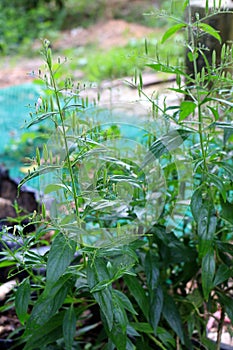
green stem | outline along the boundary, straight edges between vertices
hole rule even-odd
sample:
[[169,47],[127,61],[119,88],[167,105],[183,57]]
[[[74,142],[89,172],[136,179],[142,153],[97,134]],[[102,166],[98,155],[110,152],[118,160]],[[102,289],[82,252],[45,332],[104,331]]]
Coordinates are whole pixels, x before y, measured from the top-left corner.
[[[196,54],[195,50],[196,46],[195,43],[194,32],[192,22],[191,7],[190,2],[189,0],[188,9],[188,26],[189,36],[191,40],[191,44],[192,52],[194,75],[194,79],[197,84],[199,84],[198,73],[198,67]],[[198,131],[200,139],[201,151],[203,159],[204,168],[205,172],[208,172],[208,169],[206,159],[206,151],[204,146],[203,133],[203,120],[202,116],[201,97],[199,89],[198,87],[197,90],[197,96],[198,116]]]
[[158,346],[163,350],[167,350],[166,349],[160,341],[150,334],[148,334],[148,337]]
[[[54,92],[60,118],[61,120],[62,132],[64,140],[65,150],[66,155],[68,164],[68,168],[71,179],[72,192],[75,205],[76,216],[77,220],[78,226],[81,227],[81,222],[79,212],[79,206],[77,192],[75,182],[74,174],[72,166],[69,155],[69,149],[66,134],[65,124],[65,120],[62,108],[60,102],[58,94],[59,94],[58,91],[52,68],[48,60],[47,62],[48,66],[50,75],[52,88],[54,89]],[[81,242],[81,246],[83,246],[83,244],[82,237],[80,237]]]

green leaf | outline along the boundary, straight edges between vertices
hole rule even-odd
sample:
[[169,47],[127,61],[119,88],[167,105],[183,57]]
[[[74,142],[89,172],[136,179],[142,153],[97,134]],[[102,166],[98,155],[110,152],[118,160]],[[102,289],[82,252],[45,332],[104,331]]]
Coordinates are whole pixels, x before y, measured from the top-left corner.
[[233,204],[226,200],[227,201],[222,200],[222,199],[220,196],[221,210],[220,214],[222,218],[226,220],[232,224],[233,224]]
[[56,282],[62,275],[70,264],[74,257],[76,249],[76,242],[67,238],[64,234],[60,233],[55,237],[48,255],[47,270],[46,275],[47,279],[46,286],[48,287]]
[[54,316],[47,322],[42,326],[37,328],[36,330],[33,330],[33,333],[29,333],[28,337],[24,335],[27,341],[24,350],[30,350],[38,348],[38,344],[40,344],[40,348],[42,348],[48,344],[54,342],[61,337],[62,331],[62,324],[64,316],[64,311]]
[[216,286],[224,282],[230,278],[233,277],[233,269],[228,266],[224,264],[222,264],[219,266],[214,279],[213,286]]
[[146,333],[150,334],[153,333],[153,329],[149,323],[142,322],[138,322],[136,323],[130,323],[130,324],[135,330],[139,332]]
[[[64,317],[67,310],[65,311],[63,310],[58,313],[49,319],[44,325],[40,326],[27,336],[23,335],[27,342],[24,350],[38,349],[38,343],[41,349],[45,349],[45,346],[51,343],[53,343],[62,338],[63,330]],[[87,306],[80,306],[75,309],[76,317],[80,317],[87,308]],[[77,335],[80,333],[82,334],[83,328],[78,330]],[[81,350],[79,346],[76,344],[75,350]],[[86,333],[88,331],[87,326]],[[96,327],[96,323],[94,326]]]
[[5,261],[1,261],[0,264],[0,268],[2,268],[10,266],[14,266],[14,263],[11,261],[3,260]]
[[30,284],[29,277],[25,279],[24,279],[18,287],[16,292],[15,299],[15,305],[16,313],[21,323],[24,324],[28,314],[27,314],[30,297],[31,289]]
[[108,334],[109,337],[115,345],[117,350],[126,350],[127,338],[127,333],[122,331],[122,328],[119,326],[122,321],[122,320],[121,316],[120,319],[118,313],[117,314],[116,313],[118,325],[114,324],[114,326],[111,332],[109,333]]
[[163,291],[160,285],[157,289],[156,287],[150,294],[150,303],[149,316],[150,322],[154,330],[154,334],[158,333],[157,332],[157,328],[161,315],[161,314],[163,307]]
[[217,219],[214,207],[210,199],[206,198],[205,202],[204,203],[200,208],[199,206],[199,214],[197,223],[198,225],[198,232],[199,250],[198,248],[199,257],[202,257],[206,255],[212,248],[216,229],[217,221]]
[[98,282],[90,291],[90,293],[94,293],[99,292],[103,290],[112,285],[113,280],[108,278],[109,279],[105,279]]
[[217,121],[218,120],[220,116],[218,111],[219,110],[210,106],[207,106],[207,107],[212,113],[214,117],[215,121]]
[[196,105],[194,102],[190,101],[183,101],[182,103],[181,101],[180,110],[179,121],[183,121],[185,119],[191,114],[195,111]]
[[211,291],[213,287],[213,281],[215,273],[215,259],[214,252],[212,251],[207,253],[206,254],[202,260],[202,286],[204,298],[206,300],[208,300],[209,294]]
[[73,279],[68,275],[62,277],[49,289],[45,289],[36,302],[33,308],[29,319],[28,320],[26,330],[26,335],[30,335],[35,330],[50,320],[50,318],[54,316],[63,303],[66,297],[68,292],[73,284]]
[[217,292],[217,293],[219,296],[219,300],[222,305],[224,305],[226,312],[228,316],[231,320],[232,324],[233,322],[233,306],[232,297],[229,297],[223,294],[224,293]]
[[60,227],[65,234],[66,236],[67,234],[69,238],[76,241],[77,242],[81,242],[82,238],[83,236],[84,238],[87,233],[84,229],[80,228],[77,222],[68,223],[68,224],[63,221]]
[[185,72],[176,67],[172,66],[170,66],[160,63],[154,63],[145,65],[151,68],[156,71],[166,73],[174,74],[178,74],[182,76],[186,76]]
[[157,333],[158,337],[163,343],[164,344],[166,349],[175,349],[176,347],[176,343],[174,338],[172,334],[164,328],[160,327],[157,328]]
[[166,294],[164,296],[164,301],[162,313],[164,317],[170,326],[178,336],[183,344],[184,342],[184,336],[181,319],[178,308],[177,308],[174,300],[170,295]]
[[212,97],[211,100],[214,100],[223,104],[225,104],[230,107],[233,107],[233,102],[230,101],[225,99],[215,98]]
[[50,184],[46,186],[44,190],[44,194],[47,194],[53,192],[58,191],[62,189],[67,191],[72,192],[72,191],[70,186],[67,186],[63,184]]
[[219,34],[217,30],[216,30],[211,26],[205,23],[200,23],[199,21],[198,26],[198,28],[217,39],[221,44],[222,41],[221,36]]
[[55,112],[48,112],[37,115],[35,119],[32,120],[28,123],[27,123],[26,127],[28,128],[32,126],[33,125],[40,123],[42,121],[47,119],[51,117],[52,116],[57,115],[60,113],[57,111],[53,111]]
[[111,330],[109,328],[106,324],[106,320],[104,316],[104,318],[102,318],[104,327],[106,331],[109,338],[116,347],[116,348],[120,350],[124,350],[126,349],[127,339],[127,334],[126,332],[128,323],[128,319],[125,310],[118,304],[116,299],[115,299],[113,295],[113,302],[114,306],[113,313],[114,319],[113,326]]
[[185,10],[189,3],[189,0],[185,0],[183,5],[182,8],[183,12]]
[[[97,284],[105,280],[107,281],[111,279],[111,278],[107,269],[105,259],[103,258],[96,258],[92,261],[91,257],[88,261],[87,270],[87,279],[90,290],[94,288]],[[113,326],[113,321],[114,311],[112,297],[112,287],[109,283],[104,289],[93,293],[93,295],[100,307],[101,311],[104,315],[107,322],[107,326],[110,331]]]
[[158,262],[157,257],[150,251],[146,254],[145,263],[145,271],[147,279],[147,283],[150,291],[153,293],[153,290],[158,287],[159,273],[159,269],[157,268]]
[[199,188],[194,191],[194,192],[191,199],[191,209],[193,217],[196,222],[198,222],[198,218],[200,213],[200,209],[203,204],[202,193],[202,188]]
[[203,303],[203,297],[199,289],[195,288],[192,292],[187,295],[187,300],[190,301],[190,302],[195,308],[196,309],[200,308]]
[[122,307],[130,312],[135,315],[137,315],[137,313],[134,308],[132,304],[126,295],[120,291],[115,289],[114,291],[113,289],[113,294],[116,301],[117,299],[117,303],[122,306]]
[[198,53],[197,52],[193,53],[194,52],[188,52],[188,54],[187,55],[190,62],[195,62],[193,61],[198,59]]
[[179,23],[169,28],[164,34],[161,40],[161,43],[163,43],[167,40],[173,35],[181,29],[187,26],[186,25],[185,23]]
[[146,166],[156,158],[156,159],[162,156],[162,155],[179,147],[185,140],[187,138],[193,133],[192,131],[180,129],[176,129],[171,131],[154,142],[149,149],[142,164],[142,167]]
[[43,166],[43,165],[39,167],[32,172],[28,174],[25,178],[21,180],[18,186],[18,190],[19,189],[28,181],[32,179],[41,175],[53,172],[57,170],[61,169],[61,166],[57,165],[53,165]]
[[208,177],[211,183],[213,183],[220,192],[225,203],[227,195],[223,180],[221,179],[217,176],[213,174],[210,174],[209,172]]
[[113,308],[114,315],[114,320],[113,329],[112,328],[111,332],[114,331],[114,327],[120,327],[122,333],[126,334],[126,332],[128,321],[127,315],[123,305],[122,304],[121,300],[118,298],[117,294],[112,293],[113,300],[114,310]]
[[76,329],[76,316],[75,314],[73,305],[71,305],[66,311],[64,316],[63,323],[63,333],[65,345],[65,349],[68,350],[72,350],[73,340],[74,342],[74,337]]
[[216,242],[217,246],[220,252],[225,252],[233,256],[233,244],[227,242],[217,241]]
[[147,296],[146,295],[145,291],[139,282],[137,278],[138,277],[126,275],[123,277],[129,290],[131,294],[134,298],[142,311],[147,320],[148,319],[149,311],[149,301]]

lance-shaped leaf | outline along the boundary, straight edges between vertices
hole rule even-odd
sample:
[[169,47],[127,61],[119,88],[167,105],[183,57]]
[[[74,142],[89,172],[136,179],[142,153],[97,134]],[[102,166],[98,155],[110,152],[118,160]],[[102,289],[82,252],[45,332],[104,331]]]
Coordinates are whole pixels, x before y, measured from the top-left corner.
[[199,257],[205,256],[212,248],[217,223],[217,219],[215,210],[214,205],[211,200],[208,196],[204,199],[203,198],[204,188],[198,188],[193,194],[191,201],[191,210],[194,218],[197,223],[198,229],[198,236],[199,250],[198,248]]
[[166,294],[165,293],[164,300],[163,308],[162,312],[164,317],[172,329],[173,329],[180,339],[183,344],[184,342],[184,336],[181,319],[178,309],[173,299],[170,295]]
[[[112,286],[107,282],[103,289],[92,293],[94,297],[98,303],[107,323],[107,327],[110,332],[113,326],[114,312],[112,296]],[[112,280],[107,269],[106,264],[104,258],[95,258],[92,262],[90,258],[88,261],[87,270],[87,279],[90,290],[94,289],[96,285],[104,281]]]
[[169,28],[164,34],[162,38],[161,43],[163,43],[170,38],[170,37],[183,28],[187,26],[186,25],[185,23],[179,23]]
[[61,277],[53,286],[53,288],[50,288],[49,293],[47,289],[42,293],[35,304],[33,308],[29,319],[27,323],[25,334],[27,336],[29,336],[41,326],[42,326],[52,318],[56,313],[63,303],[71,286],[73,286],[73,279],[68,275]]
[[214,280],[213,285],[216,286],[224,282],[230,278],[233,277],[233,268],[228,266],[224,264],[221,264],[218,269],[215,276]]
[[41,175],[56,171],[57,170],[58,170],[62,167],[59,165],[49,165],[47,166],[41,166],[35,169],[34,171],[29,173],[25,178],[21,180],[18,186],[18,190],[28,181],[32,179]]
[[206,33],[212,36],[216,39],[221,43],[222,39],[221,41],[221,37],[218,32],[218,31],[213,28],[213,27],[208,24],[204,23],[198,23],[198,28],[205,32]]
[[225,203],[226,201],[227,196],[226,189],[224,183],[221,178],[220,178],[214,174],[208,174],[208,176],[210,183],[214,184],[214,185],[220,192],[224,201]]
[[66,347],[66,350],[72,350],[72,346],[76,329],[76,316],[75,314],[73,305],[71,305],[66,311],[64,316],[63,323],[63,334]]
[[194,192],[191,199],[191,209],[193,217],[196,222],[198,222],[198,218],[200,213],[200,208],[202,207],[203,203],[202,192],[202,188],[199,188],[194,191]]
[[224,305],[226,312],[228,316],[231,320],[232,324],[233,322],[233,304],[231,295],[230,297],[220,292],[217,292],[221,304]]
[[204,257],[212,248],[215,232],[216,231],[217,219],[216,214],[214,208],[212,204],[208,199],[200,208],[200,213],[198,219],[198,229],[199,251],[199,257]]
[[152,291],[157,288],[159,279],[159,275],[158,262],[157,257],[150,251],[149,251],[146,256],[145,263],[145,270],[147,281],[148,287],[150,291]]
[[213,250],[212,250],[209,252],[203,257],[202,262],[202,285],[203,293],[205,300],[208,300],[209,294],[210,293],[213,286],[213,283],[215,271],[215,258]]
[[135,315],[137,315],[137,313],[134,308],[132,304],[128,298],[125,294],[118,290],[113,290],[113,294],[115,298],[115,299],[119,305],[126,310]]
[[225,202],[220,196],[221,209],[221,213],[220,213],[222,218],[226,220],[232,224],[233,224],[233,214],[232,216],[233,210],[233,204],[226,200]]
[[160,320],[161,314],[163,307],[163,291],[160,285],[158,288],[152,289],[154,290],[150,292],[150,303],[149,316],[150,324],[152,325],[155,335],[157,332],[157,327]]
[[74,254],[76,249],[76,242],[67,238],[64,234],[60,233],[55,237],[50,250],[48,257],[47,270],[46,274],[47,282],[46,286],[47,288],[55,283],[62,275],[70,264],[73,258],[74,258]]
[[41,348],[42,348],[48,344],[54,342],[61,336],[62,332],[62,324],[64,316],[64,311],[63,311],[59,313],[58,313],[54,316],[47,322],[43,325],[32,332],[27,335],[29,336],[24,335],[27,341],[26,346],[25,344],[24,350],[31,350],[37,348],[39,343]]
[[180,129],[176,129],[171,131],[154,142],[149,149],[142,164],[142,167],[144,167],[154,160],[156,158],[158,158],[164,154],[177,148],[193,133],[192,131]]
[[158,62],[154,63],[145,65],[151,68],[156,71],[166,73],[174,74],[178,74],[182,76],[187,76],[187,74],[185,74],[185,72],[178,68],[178,67],[166,65],[161,63],[157,63]]
[[147,319],[148,319],[149,309],[149,301],[145,291],[142,286],[139,282],[137,278],[138,277],[126,275],[125,274],[124,279],[130,292],[136,301],[143,313],[146,318]]
[[33,125],[40,123],[40,122],[45,120],[51,117],[52,116],[57,115],[60,113],[57,111],[53,111],[51,112],[47,112],[39,115],[38,114],[36,118],[27,123],[26,127],[28,128],[32,126]]
[[19,286],[16,292],[15,299],[15,307],[17,315],[21,323],[24,324],[25,321],[27,316],[28,307],[30,299],[30,295],[31,291],[29,278],[26,278]]

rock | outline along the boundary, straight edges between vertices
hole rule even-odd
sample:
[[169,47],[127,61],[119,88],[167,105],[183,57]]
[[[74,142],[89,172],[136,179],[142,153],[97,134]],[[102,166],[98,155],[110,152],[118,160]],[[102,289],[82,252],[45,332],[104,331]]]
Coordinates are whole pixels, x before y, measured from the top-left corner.
[[18,194],[18,187],[19,181],[15,179],[11,179],[8,171],[4,167],[0,166],[0,220],[9,218],[7,217],[15,218],[17,215],[14,205],[17,204],[20,209],[20,216],[26,215],[35,211],[39,211],[39,205],[37,201],[37,194],[35,190],[26,186],[22,186]]
[[0,301],[4,300],[9,292],[14,289],[14,288],[17,284],[16,280],[13,280],[6,282],[0,286]]
[[14,209],[11,201],[7,199],[3,198],[0,197],[0,219],[4,219],[8,217],[12,217],[12,218],[16,216],[16,214],[15,209]]

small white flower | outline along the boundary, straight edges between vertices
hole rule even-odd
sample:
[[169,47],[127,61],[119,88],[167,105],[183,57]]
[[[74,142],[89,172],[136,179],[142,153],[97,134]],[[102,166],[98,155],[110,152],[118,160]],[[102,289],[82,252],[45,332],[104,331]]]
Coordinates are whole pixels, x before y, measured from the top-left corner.
[[36,113],[42,104],[42,97],[40,96],[37,101],[36,106]]

